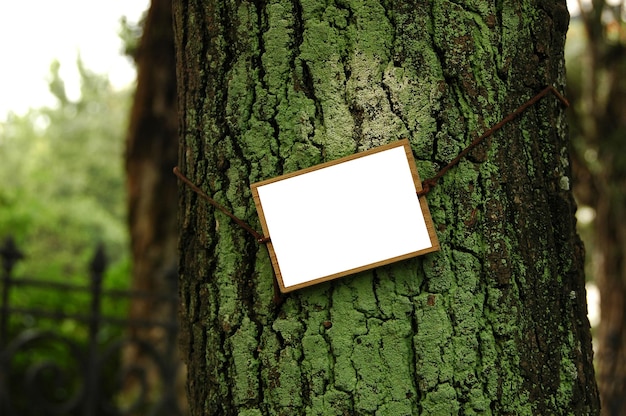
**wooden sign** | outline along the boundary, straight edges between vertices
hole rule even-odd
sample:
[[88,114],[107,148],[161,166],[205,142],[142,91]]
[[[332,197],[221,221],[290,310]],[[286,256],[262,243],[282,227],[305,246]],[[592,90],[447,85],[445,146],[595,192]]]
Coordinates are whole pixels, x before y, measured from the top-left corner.
[[253,184],[251,188],[264,233],[270,240],[267,245],[273,266],[282,292],[287,292],[314,284],[438,250],[439,246],[425,198],[416,196],[421,184],[408,140],[402,140],[397,142],[285,175]]

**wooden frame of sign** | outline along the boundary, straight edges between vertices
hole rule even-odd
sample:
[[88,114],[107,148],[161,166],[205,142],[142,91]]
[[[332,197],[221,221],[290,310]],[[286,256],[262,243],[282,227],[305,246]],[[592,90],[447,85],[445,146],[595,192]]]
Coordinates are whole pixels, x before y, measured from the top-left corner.
[[251,189],[264,234],[269,237],[268,250],[281,291],[286,292],[438,250],[439,245],[425,198],[416,196],[421,184],[408,140],[401,140],[390,144],[264,181],[252,184]]

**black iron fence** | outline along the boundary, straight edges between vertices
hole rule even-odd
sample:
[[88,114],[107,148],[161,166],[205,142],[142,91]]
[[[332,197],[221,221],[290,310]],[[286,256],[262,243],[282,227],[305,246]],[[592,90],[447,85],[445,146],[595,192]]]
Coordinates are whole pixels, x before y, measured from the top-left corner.
[[[1,271],[0,284],[1,303],[0,308],[0,416],[12,416],[79,415],[84,416],[117,415],[152,415],[175,416],[184,414],[179,386],[182,369],[176,350],[177,327],[174,315],[165,320],[130,320],[121,316],[105,316],[102,312],[101,303],[108,298],[141,299],[168,303],[171,310],[176,310],[176,290],[164,294],[119,290],[104,290],[102,284],[106,261],[102,246],[97,249],[89,267],[91,285],[85,286],[51,282],[28,278],[17,278],[13,276],[14,267],[24,256],[9,237],[0,248]],[[55,296],[63,296],[71,292],[87,294],[91,310],[79,314],[58,310],[43,310],[34,306],[14,307],[10,303],[12,290],[19,288],[37,287],[50,292]],[[86,337],[82,340],[63,335],[60,331],[28,328],[15,331],[9,323],[16,316],[36,317],[59,322],[71,320],[83,326]],[[155,330],[161,335],[159,341],[128,335],[134,333],[148,333]],[[101,334],[114,327],[120,335],[103,342]],[[122,356],[132,350],[133,362],[125,362]]]

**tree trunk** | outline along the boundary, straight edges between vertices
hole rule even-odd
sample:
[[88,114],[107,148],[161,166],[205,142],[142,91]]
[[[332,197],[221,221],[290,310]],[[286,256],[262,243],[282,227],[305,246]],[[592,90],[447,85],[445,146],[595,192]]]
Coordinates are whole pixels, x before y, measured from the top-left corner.
[[[266,248],[187,188],[180,192],[180,245],[181,345],[189,368],[188,391],[192,415],[473,414],[597,414],[599,409],[584,288],[583,248],[576,234],[564,111],[559,102],[548,95],[449,172],[427,197],[441,246],[440,252],[306,288],[276,299],[271,265]],[[422,178],[430,177],[475,138],[548,84],[563,88],[563,44],[569,18],[564,2],[407,2],[344,1],[327,5],[319,2],[232,2],[175,0],[174,6],[180,124],[180,170],[204,191],[260,230],[249,184],[403,138],[409,138]]]
[[[176,221],[178,204],[176,179],[172,174],[172,167],[176,165],[178,150],[178,117],[176,103],[176,75],[171,0],[152,0],[145,23],[142,38],[135,57],[138,71],[137,83],[127,139],[126,158],[127,186],[129,201],[129,223],[132,253],[132,288],[156,295],[176,293],[178,256],[177,251],[178,234]],[[167,322],[173,320],[177,313],[175,303],[156,296],[135,298],[130,307],[130,320]],[[129,333],[133,337],[146,341],[165,357],[175,359],[176,336],[173,331],[151,327],[132,326]],[[149,381],[156,384],[155,365],[137,345],[133,344],[125,352],[125,362],[129,365],[142,364],[152,376]]]
[[[171,173],[172,166],[176,165],[178,148],[175,68],[171,19],[171,0],[153,0],[147,17],[137,58],[138,78],[127,142],[126,164],[129,199],[129,221],[133,259],[133,287],[140,290],[170,292],[175,284],[177,258],[177,189],[176,180]],[[158,306],[140,298],[133,304],[131,316],[138,319],[152,319],[173,313],[169,311],[157,312]]]
[[[625,323],[626,307],[626,266],[624,262],[626,242],[626,229],[622,224],[626,214],[625,210],[626,204],[623,191],[626,187],[626,174],[623,170],[624,165],[620,165],[617,169],[613,169],[608,178],[595,178],[603,182],[602,191],[597,194],[594,206],[596,210],[595,230],[594,234],[596,246],[594,251],[596,264],[596,279],[600,293],[601,321],[597,328],[597,357],[596,362],[598,383],[602,400],[603,415],[610,416],[624,415],[626,411],[626,331]],[[624,152],[620,145],[620,150],[615,149],[616,152]]]
[[596,334],[596,363],[598,384],[602,401],[602,415],[626,415],[626,228],[623,224],[626,204],[626,159],[624,155],[624,139],[626,135],[626,84],[623,76],[626,63],[626,51],[623,38],[614,39],[615,29],[624,25],[621,9],[612,7],[605,1],[594,1],[593,8],[583,10],[582,19],[585,30],[585,52],[579,61],[571,64],[580,72],[571,74],[574,81],[569,88],[575,101],[573,123],[577,133],[576,196],[582,203],[595,209],[596,215],[592,230],[592,265],[593,279],[599,286],[601,317]]

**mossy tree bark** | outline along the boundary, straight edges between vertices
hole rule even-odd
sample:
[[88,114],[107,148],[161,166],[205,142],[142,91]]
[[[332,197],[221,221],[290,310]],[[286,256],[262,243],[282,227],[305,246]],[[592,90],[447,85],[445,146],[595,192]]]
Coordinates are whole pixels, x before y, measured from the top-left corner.
[[[583,248],[575,232],[574,205],[569,187],[569,159],[563,108],[548,96],[470,155],[427,195],[442,251],[294,292],[276,301],[268,251],[245,232],[184,187],[180,194],[180,243],[181,345],[189,368],[188,391],[192,414],[289,415],[402,414],[595,414],[599,410],[584,289]],[[223,205],[260,230],[249,184],[402,138],[410,139],[422,178],[431,176],[474,138],[547,85],[563,86],[563,45],[569,17],[564,2],[451,2],[301,1],[237,2],[176,0],[174,6],[181,139],[179,163],[182,172]]]

